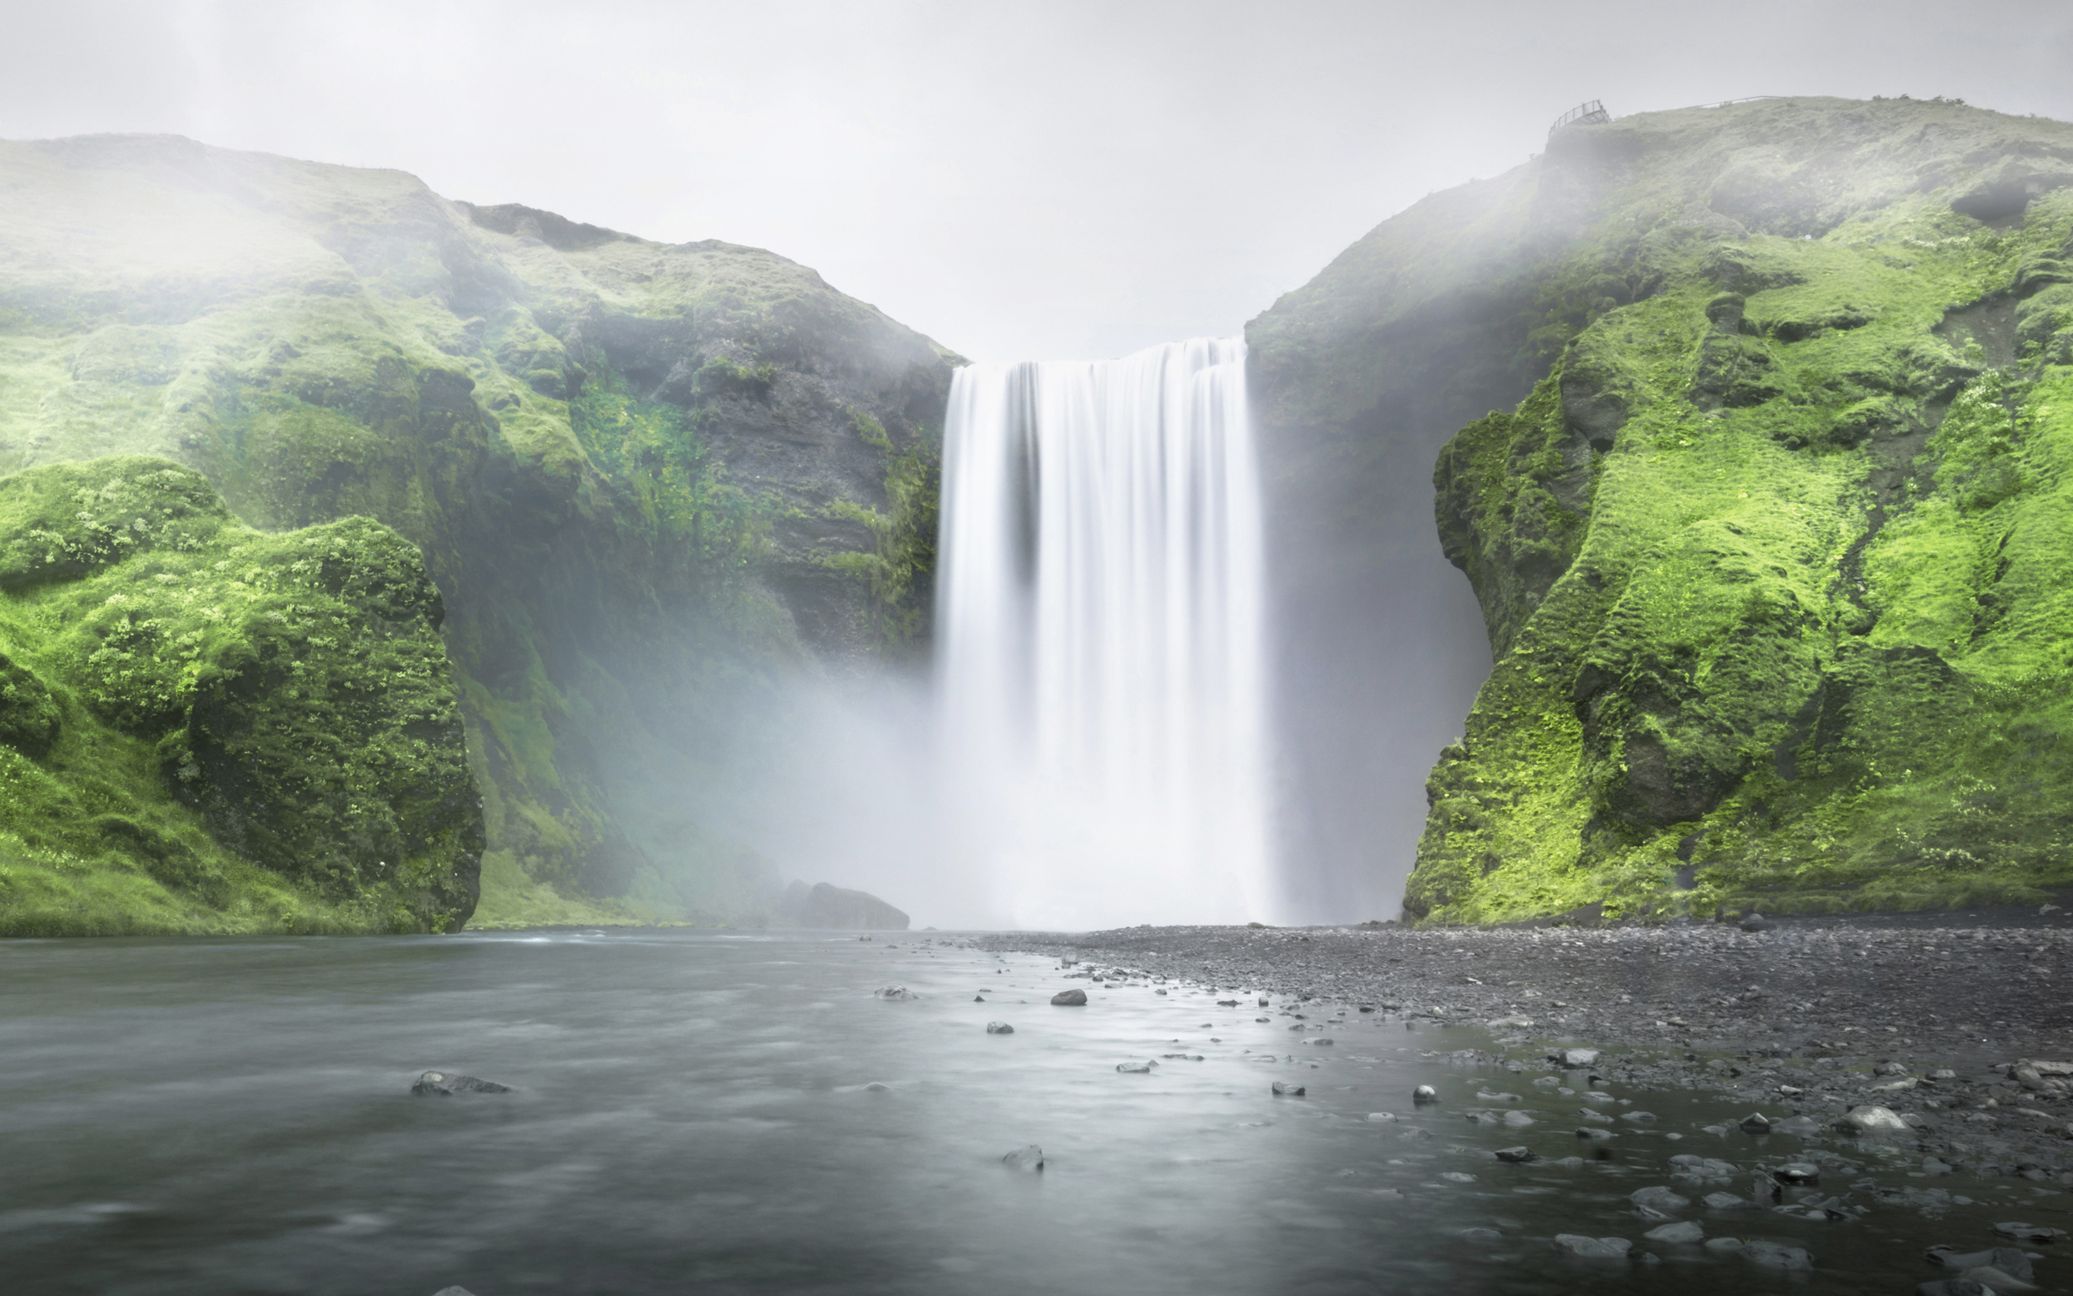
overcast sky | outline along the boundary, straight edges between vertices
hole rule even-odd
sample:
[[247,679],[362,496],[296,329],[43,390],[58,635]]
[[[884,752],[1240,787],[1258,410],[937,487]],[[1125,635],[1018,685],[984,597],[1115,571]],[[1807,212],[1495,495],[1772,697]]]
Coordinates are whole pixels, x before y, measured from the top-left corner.
[[1762,93],[1955,95],[1999,110],[2073,118],[2073,3],[2068,0],[1867,0],[1425,3],[1179,0],[890,0],[500,3],[100,2],[96,0],[0,0],[0,136],[22,139],[101,131],[173,132],[221,145],[414,172],[448,197],[526,203],[656,239],[717,238],[767,247],[818,268],[831,283],[974,358],[1107,356],[1183,335],[1232,332],[1378,221],[1430,191],[1510,168],[1541,146],[1548,121],[1580,99],[1601,98],[1616,115]]

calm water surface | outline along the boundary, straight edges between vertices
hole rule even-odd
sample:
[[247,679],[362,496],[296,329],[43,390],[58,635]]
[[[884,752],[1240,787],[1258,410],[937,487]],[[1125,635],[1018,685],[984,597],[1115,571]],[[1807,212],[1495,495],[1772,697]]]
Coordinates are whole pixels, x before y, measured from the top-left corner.
[[[1576,1154],[1576,1101],[1529,1087],[1532,1077],[1445,1060],[1482,1037],[1357,1016],[1330,1026],[1331,1047],[1300,1044],[1290,1018],[1189,988],[1103,987],[1065,979],[1052,960],[975,952],[922,938],[649,934],[207,941],[0,942],[0,1289],[10,1293],[422,1293],[459,1283],[480,1296],[580,1292],[1153,1293],[1912,1290],[1928,1243],[1992,1246],[1988,1223],[2040,1205],[2031,1183],[1935,1181],[1983,1200],[1936,1221],[1894,1207],[1847,1225],[1695,1212],[1709,1232],[1807,1246],[1820,1266],[1811,1284],[1687,1247],[1658,1247],[1660,1266],[1562,1261],[1548,1246],[1557,1231],[1641,1238],[1626,1194],[1668,1180],[1663,1162],[1678,1151],[1756,1162],[1750,1140],[1699,1135],[1698,1126],[1742,1114],[1693,1095],[1628,1095],[1663,1118],[1581,1167],[1495,1164],[1492,1148],[1525,1142],[1551,1158]],[[408,1086],[427,1067],[462,1071],[518,1086],[511,1095],[415,1099]],[[1521,1132],[1470,1125],[1461,1115],[1483,1087],[1513,1091],[1542,1122]],[[999,1157],[1032,1142],[1050,1159],[1043,1175],[1010,1172]],[[1171,1052],[1203,1055],[1132,1076],[1114,1066]],[[1094,991],[1090,1008],[1051,1008],[1049,994],[1075,984]],[[1443,1104],[1414,1110],[1407,1095],[1421,1081],[1438,1086]],[[1915,1184],[1900,1160],[1875,1169],[1881,1183]],[[1307,1084],[1307,1098],[1272,1098],[1274,1079]],[[884,1003],[872,991],[904,983],[919,999]],[[1797,1145],[1775,1137],[1761,1159],[1774,1161]]]

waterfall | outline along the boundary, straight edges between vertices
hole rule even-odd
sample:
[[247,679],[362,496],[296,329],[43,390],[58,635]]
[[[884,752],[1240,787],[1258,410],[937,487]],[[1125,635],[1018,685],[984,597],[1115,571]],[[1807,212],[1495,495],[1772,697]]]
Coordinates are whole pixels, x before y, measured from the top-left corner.
[[1020,927],[1082,928],[1133,923],[1273,921],[1278,907],[1268,840],[1258,470],[1248,422],[1243,341],[1204,339],[1166,345],[1114,361],[968,365],[954,376],[945,429],[937,627],[946,789],[955,808],[948,842],[962,866],[984,871],[998,915]]

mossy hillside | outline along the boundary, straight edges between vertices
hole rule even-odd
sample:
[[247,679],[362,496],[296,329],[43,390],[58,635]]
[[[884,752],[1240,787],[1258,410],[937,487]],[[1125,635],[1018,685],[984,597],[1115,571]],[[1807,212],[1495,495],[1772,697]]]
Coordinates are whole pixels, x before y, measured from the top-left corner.
[[[1849,220],[1936,192],[1996,223],[2068,169],[2073,127],[1932,100],[1795,98],[1644,114],[1558,133],[1538,157],[1501,175],[1434,194],[1384,222],[1248,325],[1249,372],[1267,501],[1271,614],[1283,638],[1276,710],[1285,758],[1318,794],[1286,853],[1306,890],[1327,896],[1365,869],[1376,879],[1372,893],[1341,895],[1344,906],[1393,904],[1428,815],[1418,787],[1434,753],[1457,734],[1486,671],[1488,643],[1468,592],[1432,530],[1429,472],[1449,438],[1493,409],[1511,411],[1535,392],[1591,321],[1662,292],[1695,256],[1720,255],[1712,293],[1754,294],[1786,287],[1751,235],[1817,248]],[[1585,447],[1623,422],[1615,380],[1598,400],[1572,391],[1568,417],[1582,429],[1576,441],[1520,449],[1568,460],[1516,504],[1529,522],[1508,540],[1521,564],[1469,566],[1485,607],[1526,608],[1500,584],[1536,598],[1582,538],[1573,495]],[[1713,363],[1723,381],[1754,393],[1765,378],[1745,341],[1723,336]],[[1581,362],[1564,370],[1572,383],[1593,378]],[[1471,545],[1452,549],[1457,562],[1482,555]]]
[[891,509],[884,455],[854,432],[858,411],[908,446],[932,436],[949,370],[942,351],[781,256],[721,243],[662,245],[525,208],[449,203],[409,176],[222,151],[171,138],[98,137],[0,148],[0,467],[131,451],[167,455],[204,470],[243,520],[279,529],[363,513],[393,525],[420,546],[449,612],[443,630],[459,672],[472,757],[484,787],[494,879],[511,879],[535,916],[563,896],[569,920],[681,918],[687,893],[710,915],[749,890],[738,878],[743,844],[698,828],[737,794],[746,747],[774,740],[754,714],[784,672],[826,670],[879,652],[888,620],[910,617],[875,571],[881,539],[858,515]]
[[0,479],[0,922],[12,934],[147,932],[449,930],[465,922],[475,905],[483,829],[450,668],[437,632],[442,606],[414,545],[364,517],[273,536],[242,527],[199,473],[145,457],[33,468]]
[[[1598,309],[1520,408],[1473,423],[1446,448],[1435,474],[1446,550],[1473,578],[1499,658],[1458,743],[1443,754],[1428,787],[1431,810],[1406,906],[1442,921],[1504,920],[1585,909],[1623,915],[1763,909],[1909,908],[2035,898],[2073,880],[2073,826],[2053,791],[2068,779],[2067,503],[2060,487],[2073,449],[2063,264],[2073,237],[2073,131],[1937,105],[1866,106],[1923,131],[1812,179],[1822,153],[1796,154],[1790,133],[1760,155],[1776,193],[1731,165],[1704,189],[1711,215],[1671,200],[1641,239],[1652,282],[1643,300]],[[1723,191],[1768,230],[1714,225]],[[1994,148],[1947,167],[1942,150],[1956,140]]]

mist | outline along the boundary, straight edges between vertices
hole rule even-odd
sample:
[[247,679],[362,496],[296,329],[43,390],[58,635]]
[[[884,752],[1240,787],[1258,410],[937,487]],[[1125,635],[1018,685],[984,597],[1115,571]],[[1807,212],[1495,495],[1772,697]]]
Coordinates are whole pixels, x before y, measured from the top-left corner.
[[718,238],[777,250],[966,356],[987,360],[1107,358],[1188,336],[1228,336],[1377,222],[1427,193],[1502,172],[1541,148],[1548,122],[1573,103],[1596,97],[1621,114],[1762,94],[1957,96],[2001,111],[2073,117],[2073,12],[2034,0],[1856,5],[1761,2],[1735,6],[1637,1],[1574,7],[1504,3],[1048,3],[1038,7],[930,2],[717,4],[371,3],[85,3],[4,5],[10,38],[0,50],[0,138],[36,138],[106,131],[179,133],[211,144],[414,173],[449,198],[525,204],[667,242]]

